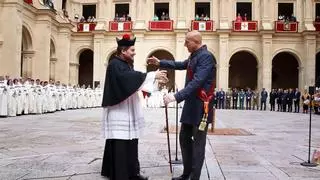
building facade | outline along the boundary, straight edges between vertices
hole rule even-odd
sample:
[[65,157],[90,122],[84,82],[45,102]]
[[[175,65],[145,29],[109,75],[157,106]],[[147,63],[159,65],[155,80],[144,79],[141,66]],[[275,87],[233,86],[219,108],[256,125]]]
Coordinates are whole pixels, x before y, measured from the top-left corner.
[[[137,38],[136,45],[135,69],[143,72],[154,68],[146,66],[146,59],[153,55],[160,58],[176,60],[183,60],[188,58],[189,54],[184,46],[185,33],[193,29],[201,31],[203,36],[203,42],[216,59],[216,88],[244,88],[249,87],[253,89],[290,88],[305,88],[319,82],[320,68],[320,40],[317,15],[320,14],[320,6],[316,0],[57,0],[51,4],[42,0],[2,0],[0,4],[0,74],[15,77],[29,77],[44,80],[54,79],[65,83],[95,85],[104,83],[106,67],[110,58],[114,55],[116,48],[115,38],[125,33],[132,33]],[[176,87],[182,88],[184,84],[185,71],[169,71],[170,84],[167,85],[172,89]],[[88,16],[96,18],[92,21],[88,20]],[[208,19],[201,19],[201,13]],[[80,20],[82,16],[89,22]],[[162,18],[162,12],[168,17]],[[289,16],[291,19],[282,19]],[[124,13],[124,19],[120,19]]]

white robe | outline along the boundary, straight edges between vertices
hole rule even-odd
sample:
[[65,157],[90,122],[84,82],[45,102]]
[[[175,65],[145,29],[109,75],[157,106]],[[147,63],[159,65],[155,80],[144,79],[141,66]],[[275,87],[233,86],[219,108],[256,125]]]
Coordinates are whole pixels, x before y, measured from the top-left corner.
[[8,116],[9,116],[13,117],[17,115],[17,94],[15,86],[8,86],[9,89],[8,90]]
[[118,104],[117,105],[105,107],[103,110],[102,128],[103,134],[105,139],[121,139],[130,140],[135,139],[140,137],[143,128],[145,124],[144,122],[143,111],[140,98],[138,94],[142,92],[140,90],[148,91],[149,92],[154,90],[147,88],[154,87],[149,85],[154,83],[155,76],[155,72],[149,72],[144,82],[137,92],[133,94],[125,100]]
[[7,116],[8,114],[8,89],[6,85],[7,84],[1,83],[0,84],[0,116]]

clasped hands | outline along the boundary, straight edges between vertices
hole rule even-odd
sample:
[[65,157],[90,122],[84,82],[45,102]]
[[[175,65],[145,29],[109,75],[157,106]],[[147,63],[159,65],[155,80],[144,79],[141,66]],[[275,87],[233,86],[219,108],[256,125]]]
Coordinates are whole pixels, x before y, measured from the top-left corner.
[[[157,70],[156,73],[156,77],[155,77],[159,82],[160,83],[167,83],[169,81],[167,77],[167,71],[165,70]],[[165,94],[163,97],[164,102],[166,105],[170,103],[171,102],[177,101],[176,100],[175,98],[174,95],[170,94]],[[157,58],[153,56],[147,59],[147,64],[159,66],[160,64],[160,60]]]

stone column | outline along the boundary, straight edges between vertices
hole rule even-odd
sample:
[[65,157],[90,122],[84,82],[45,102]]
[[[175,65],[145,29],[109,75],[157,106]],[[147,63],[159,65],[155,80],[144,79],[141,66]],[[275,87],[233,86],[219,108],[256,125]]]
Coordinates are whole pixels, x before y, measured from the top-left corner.
[[52,79],[56,81],[60,81],[60,79],[57,79],[56,76],[57,72],[56,74],[56,66],[57,58],[53,57],[51,58],[50,59],[50,72],[49,79]]
[[177,16],[176,20],[177,18],[176,28],[179,29],[185,29],[187,28],[186,19],[186,12],[189,12],[185,10],[186,6],[186,0],[178,0],[177,2],[175,1],[170,1],[172,2],[176,2],[176,4],[172,4],[173,11],[175,9],[177,9]]
[[218,77],[217,82],[217,88],[218,88],[228,89],[229,83],[228,85],[229,75],[229,61],[228,57],[229,57],[228,53],[229,45],[229,34],[227,33],[220,33],[219,36],[219,58],[217,64]]
[[71,62],[70,64],[69,62],[69,83],[72,85],[77,85],[78,83],[78,77],[79,65],[80,64],[76,63]]
[[219,7],[220,11],[220,21],[219,23],[220,29],[229,29],[228,14],[229,11],[230,13],[230,6],[229,1],[231,0],[220,0],[220,9]]
[[[189,54],[184,46],[185,39],[185,35],[187,35],[182,31],[176,33],[176,45],[175,50],[176,48],[175,57],[175,61],[182,61],[186,59],[187,59],[188,54]],[[178,88],[180,90],[184,88],[185,80],[186,71],[175,71],[175,78],[176,88]]]
[[147,71],[146,66],[146,59],[145,59],[147,55],[145,51],[144,40],[145,37],[143,32],[136,32],[135,36],[136,38],[135,49],[136,47],[136,54],[134,64],[134,68],[139,71],[144,72],[146,72]]
[[50,62],[50,49],[51,29],[51,15],[53,15],[53,12],[46,11],[41,14],[38,15],[35,27],[34,28],[34,34],[37,36],[34,36],[34,50],[36,51],[35,58],[36,63],[34,63],[35,69],[35,77],[36,77],[42,80],[47,80],[49,79],[49,75],[50,69],[49,70]]
[[69,82],[69,67],[70,57],[71,51],[70,53],[71,35],[71,30],[72,26],[71,25],[67,25],[64,27],[59,26],[59,31],[56,40],[57,40],[56,49],[56,53],[58,61],[56,62],[55,67],[56,72],[55,77],[58,80],[62,83],[64,83],[68,84]]
[[313,18],[312,11],[313,13],[312,9],[316,9],[313,6],[313,4],[314,0],[305,0],[304,3],[304,7],[300,7],[303,8],[304,8],[304,28],[308,31],[314,31],[315,29],[314,24],[313,26],[313,22],[315,18],[314,16]]
[[103,49],[104,36],[103,32],[99,32],[94,34],[94,40],[93,63],[93,82],[98,81],[100,84],[104,77],[103,75],[105,67],[104,64],[104,58],[100,56],[104,55],[103,54]]
[[271,92],[270,91],[272,87],[272,34],[263,34],[262,37],[262,59],[259,65],[258,66],[258,87],[257,87],[259,91],[263,88],[265,88],[267,92]]
[[261,18],[261,25],[264,31],[265,30],[271,30],[274,28],[273,15],[271,14],[274,14],[274,8],[271,8],[274,4],[271,3],[278,3],[271,0],[264,0],[262,1],[261,10],[262,11]]
[[219,0],[212,0],[210,6],[210,19],[214,21],[213,23],[214,25],[214,29],[219,29],[219,15],[220,11],[219,4]]
[[[298,23],[299,21],[298,27],[298,31],[301,32],[304,30],[304,26],[302,25],[306,22],[303,22],[304,18],[303,7],[304,9],[304,2],[300,1],[296,1],[296,6],[294,8],[296,9],[296,13],[294,13],[294,15],[297,19]],[[312,12],[312,9],[307,10]]]
[[[299,87],[300,87],[304,86],[302,85],[309,86],[315,85],[315,76],[316,58],[316,34],[312,32],[308,33],[305,33],[304,36],[304,51],[305,53],[303,58],[304,62],[305,72],[307,72],[305,75],[304,82],[300,82],[299,80]],[[300,84],[303,83],[305,84]]]
[[153,8],[151,9],[150,10],[151,6],[149,5],[153,4],[153,2],[145,0],[136,0],[136,5],[137,9],[136,12],[136,16],[135,29],[146,29],[146,21],[148,21],[152,19],[153,15],[151,15],[151,10],[153,13]]
[[107,7],[106,5],[107,1],[103,0],[100,0],[98,3],[97,15],[96,20],[97,18],[97,24],[95,28],[95,30],[106,30],[106,24],[108,24],[106,17],[106,12],[105,8]]
[[1,22],[11,22],[5,24],[4,28],[1,23],[0,45],[1,49],[0,67],[0,71],[2,75],[8,75],[11,77],[19,77],[21,72],[21,53],[22,31],[22,25],[23,27],[22,21],[23,19],[21,14],[23,6],[23,1],[13,0],[9,1],[2,2],[0,16]]

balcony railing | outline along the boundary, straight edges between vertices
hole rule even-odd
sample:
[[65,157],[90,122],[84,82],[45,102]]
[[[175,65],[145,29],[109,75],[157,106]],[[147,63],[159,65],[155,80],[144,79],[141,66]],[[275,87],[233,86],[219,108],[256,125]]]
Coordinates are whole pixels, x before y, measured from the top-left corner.
[[314,22],[314,26],[316,30],[316,31],[320,31],[320,22]]
[[173,29],[173,20],[162,20],[160,21],[149,21],[149,30],[154,31],[172,31]]
[[115,32],[130,31],[132,30],[132,22],[130,21],[119,22],[117,21],[110,21],[109,24],[109,31]]
[[289,22],[279,21],[275,21],[275,31],[278,32],[298,32],[298,26],[299,22]]
[[86,22],[84,23],[78,23],[77,26],[77,32],[90,32],[95,30],[96,24],[95,22],[90,22],[92,23],[88,22],[88,23]]
[[33,4],[33,0],[24,0],[24,2],[29,4]]
[[192,20],[191,28],[192,30],[205,31],[213,31],[214,23],[212,20],[206,21],[200,21]]
[[258,31],[258,21],[245,21],[239,22],[233,21],[233,31],[240,32],[253,32]]

